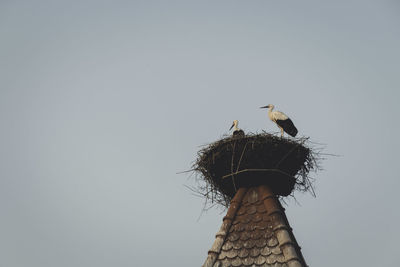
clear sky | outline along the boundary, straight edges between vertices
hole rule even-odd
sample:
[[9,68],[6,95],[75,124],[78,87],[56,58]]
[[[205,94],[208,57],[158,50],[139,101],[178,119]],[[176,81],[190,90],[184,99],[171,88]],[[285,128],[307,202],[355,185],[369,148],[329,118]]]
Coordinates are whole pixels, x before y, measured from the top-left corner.
[[17,267],[201,266],[222,222],[221,209],[213,209],[199,217],[204,200],[192,195],[183,185],[195,185],[192,177],[177,172],[189,169],[200,146],[215,141],[227,132],[233,120],[237,118],[245,131],[278,131],[259,107],[271,103],[291,117],[302,136],[309,136],[312,141],[326,144],[325,152],[340,155],[323,161],[324,171],[314,174],[317,197],[296,194],[299,204],[288,201],[287,215],[309,266],[395,266],[398,262],[398,249],[400,214],[398,193],[400,185],[398,170],[399,150],[400,48],[400,5],[398,1],[260,1],[12,1],[2,0],[0,7],[0,266]]

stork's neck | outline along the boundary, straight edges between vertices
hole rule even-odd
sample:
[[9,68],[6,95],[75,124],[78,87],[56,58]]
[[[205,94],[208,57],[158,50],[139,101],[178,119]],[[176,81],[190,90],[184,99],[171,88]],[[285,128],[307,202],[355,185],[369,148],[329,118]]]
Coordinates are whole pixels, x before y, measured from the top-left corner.
[[268,109],[268,112],[271,112],[274,108],[274,106],[270,105]]
[[273,114],[271,114],[274,108],[274,106],[269,106],[268,109],[268,115],[271,119],[271,115]]
[[238,124],[236,121],[234,124],[234,131],[239,130],[241,130],[238,128]]

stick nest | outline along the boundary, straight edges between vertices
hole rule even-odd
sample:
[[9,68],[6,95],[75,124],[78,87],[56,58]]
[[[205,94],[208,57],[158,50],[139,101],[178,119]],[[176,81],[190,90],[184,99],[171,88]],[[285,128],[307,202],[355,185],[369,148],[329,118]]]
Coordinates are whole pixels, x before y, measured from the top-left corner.
[[237,137],[229,136],[203,147],[198,153],[198,157],[191,169],[197,174],[199,185],[194,191],[206,198],[205,207],[207,203],[216,204],[220,204],[228,208],[230,202],[237,190],[241,187],[248,187],[257,186],[263,184],[270,186],[273,191],[278,195],[285,196],[291,195],[294,191],[310,192],[314,195],[312,184],[312,180],[309,176],[309,171],[316,171],[318,168],[317,159],[319,159],[318,152],[314,152],[309,145],[308,138],[287,139],[264,132],[260,134],[248,134],[242,137]]

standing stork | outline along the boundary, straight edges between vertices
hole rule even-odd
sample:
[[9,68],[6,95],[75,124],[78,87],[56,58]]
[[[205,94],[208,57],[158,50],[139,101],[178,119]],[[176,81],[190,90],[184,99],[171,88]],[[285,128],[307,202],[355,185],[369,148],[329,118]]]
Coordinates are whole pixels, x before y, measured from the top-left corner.
[[232,125],[229,130],[230,130],[234,127],[235,128],[233,132],[233,136],[236,137],[240,137],[238,136],[243,137],[245,135],[243,129],[242,131],[239,127],[238,129],[238,120],[234,120],[232,124]]
[[283,137],[284,132],[285,132],[293,137],[295,137],[298,132],[298,131],[289,117],[282,112],[278,111],[273,111],[274,107],[274,105],[270,104],[269,105],[261,107],[262,108],[268,108],[268,115],[271,120],[272,121],[276,123],[277,125],[281,130],[281,137]]

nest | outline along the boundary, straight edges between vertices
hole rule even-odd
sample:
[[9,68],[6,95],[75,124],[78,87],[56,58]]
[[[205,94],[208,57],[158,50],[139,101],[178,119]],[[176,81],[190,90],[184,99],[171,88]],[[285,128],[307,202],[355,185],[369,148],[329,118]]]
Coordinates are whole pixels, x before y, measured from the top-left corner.
[[286,196],[291,195],[293,191],[309,191],[313,194],[312,182],[309,176],[309,172],[317,169],[317,165],[318,154],[306,145],[308,138],[289,139],[280,137],[265,132],[260,134],[251,134],[237,137],[229,136],[206,146],[198,152],[198,157],[192,168],[199,176],[201,182],[196,191],[206,198],[206,204],[209,200],[212,204],[221,204],[227,207],[238,189],[241,187],[249,187],[261,185],[268,185],[278,196]]

